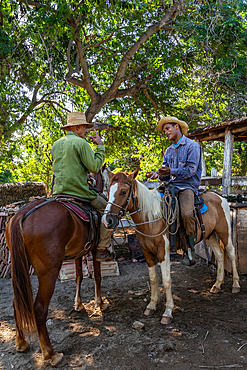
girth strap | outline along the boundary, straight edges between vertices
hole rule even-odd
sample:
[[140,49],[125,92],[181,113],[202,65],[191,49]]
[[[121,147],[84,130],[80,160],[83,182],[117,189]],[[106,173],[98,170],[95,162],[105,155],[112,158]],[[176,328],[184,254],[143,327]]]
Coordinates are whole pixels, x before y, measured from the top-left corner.
[[200,206],[199,205],[195,205],[196,211],[199,221],[202,233],[202,236],[203,244],[206,254],[208,261],[211,261],[211,258],[209,254],[206,242],[206,235],[205,226],[203,222],[202,215],[200,210]]

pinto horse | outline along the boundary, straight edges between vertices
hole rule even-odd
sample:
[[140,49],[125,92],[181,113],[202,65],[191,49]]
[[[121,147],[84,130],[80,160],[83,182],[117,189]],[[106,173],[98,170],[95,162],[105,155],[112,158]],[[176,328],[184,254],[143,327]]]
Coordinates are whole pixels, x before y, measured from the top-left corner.
[[[8,224],[6,230],[6,240],[11,253],[12,281],[14,296],[13,304],[16,327],[16,338],[15,342],[17,351],[22,352],[29,346],[25,336],[32,337],[37,331],[44,360],[49,360],[52,366],[56,366],[62,359],[63,354],[55,352],[51,344],[47,330],[46,323],[49,303],[53,294],[56,282],[62,263],[65,259],[75,258],[76,272],[76,285],[75,308],[78,312],[83,309],[80,291],[83,277],[82,270],[82,256],[92,251],[95,285],[95,307],[100,307],[102,303],[101,292],[101,280],[100,263],[95,260],[95,239],[87,249],[86,246],[89,239],[90,227],[89,222],[84,222],[62,204],[58,202],[49,202],[33,211],[23,222],[23,217],[26,213],[46,200],[41,198],[27,205],[18,211]],[[29,269],[31,263],[38,277],[39,287],[34,304]]]
[[[109,173],[111,180],[109,190],[109,200],[102,221],[106,228],[115,230],[120,218],[128,211],[135,225],[137,232],[137,237],[141,244],[148,265],[151,288],[151,300],[143,314],[148,315],[155,310],[158,302],[157,257],[160,263],[163,283],[166,294],[166,309],[162,317],[161,324],[167,324],[171,323],[174,306],[171,290],[169,232],[161,211],[161,199],[160,195],[156,189],[151,191],[135,179],[138,173],[138,169],[129,175],[122,172],[115,174]],[[231,238],[230,210],[228,203],[225,199],[214,193],[209,192],[201,195],[208,207],[208,211],[202,215],[206,231],[207,244],[211,247],[216,257],[218,263],[217,278],[215,283],[211,289],[211,293],[218,293],[221,289],[224,277],[224,249],[226,250],[232,263],[233,277],[232,293],[236,293],[240,291],[239,278],[237,271],[236,264],[235,250]],[[201,238],[201,230],[198,230],[197,243]],[[222,242],[224,247],[219,244],[216,237],[216,233]]]

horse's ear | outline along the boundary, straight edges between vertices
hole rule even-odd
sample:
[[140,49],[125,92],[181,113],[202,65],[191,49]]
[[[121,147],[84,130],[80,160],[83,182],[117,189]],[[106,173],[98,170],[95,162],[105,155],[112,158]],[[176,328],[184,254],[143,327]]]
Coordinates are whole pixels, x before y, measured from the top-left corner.
[[111,180],[114,175],[107,167],[106,170],[110,178]]
[[105,162],[102,167],[102,171],[104,171],[105,170],[107,165],[106,162]]
[[131,182],[135,179],[139,171],[139,169],[138,167],[135,171],[128,175],[128,178],[130,181]]

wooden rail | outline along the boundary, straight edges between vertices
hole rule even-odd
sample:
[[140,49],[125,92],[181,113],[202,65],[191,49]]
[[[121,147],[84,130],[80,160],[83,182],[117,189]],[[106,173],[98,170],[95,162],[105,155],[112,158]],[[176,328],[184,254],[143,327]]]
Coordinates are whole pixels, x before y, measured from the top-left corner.
[[[247,176],[232,176],[231,179],[231,193],[235,194],[238,193],[240,194],[245,193],[247,194]],[[202,177],[201,180],[201,186],[216,188],[222,186],[222,177]],[[147,182],[143,181],[142,183],[146,185],[149,189],[153,189],[158,187],[161,183],[160,181],[151,181]]]

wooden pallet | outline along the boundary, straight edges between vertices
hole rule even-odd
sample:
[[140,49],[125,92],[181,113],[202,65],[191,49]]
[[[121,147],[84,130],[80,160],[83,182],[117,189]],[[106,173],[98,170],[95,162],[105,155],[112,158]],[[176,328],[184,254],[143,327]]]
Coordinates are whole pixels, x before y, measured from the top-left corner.
[[[61,281],[62,282],[75,279],[76,273],[75,261],[74,259],[72,260],[64,261],[61,268],[59,273],[59,277],[58,277]],[[83,260],[82,264],[83,278],[87,278],[90,276],[89,273],[88,268],[85,262]]]
[[[109,262],[101,262],[101,277],[110,277],[119,276],[120,274],[118,264],[119,263],[115,261],[111,261]],[[94,277],[93,264],[92,266],[91,264],[91,272],[93,279]],[[90,263],[88,262],[92,263],[92,261],[87,262]]]

